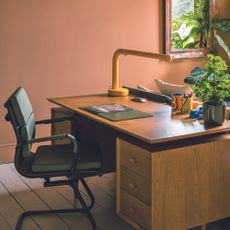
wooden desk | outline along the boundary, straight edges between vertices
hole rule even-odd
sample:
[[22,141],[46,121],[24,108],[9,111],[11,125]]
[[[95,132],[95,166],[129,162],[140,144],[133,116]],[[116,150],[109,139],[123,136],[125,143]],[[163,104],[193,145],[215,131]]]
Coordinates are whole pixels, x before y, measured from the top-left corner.
[[[118,215],[137,228],[160,230],[183,230],[230,216],[230,156],[229,152],[230,146],[230,135],[226,132],[230,131],[230,120],[226,121],[222,126],[212,127],[204,126],[202,121],[191,120],[185,115],[171,117],[171,110],[170,106],[153,102],[137,103],[130,100],[131,96],[120,98],[107,97],[106,95],[91,95],[87,96],[56,98],[50,98],[49,101],[75,112],[79,117],[88,119],[92,125],[97,124],[106,129],[104,137],[106,141],[110,138],[109,133],[112,133],[111,137],[116,137],[117,183],[116,181],[117,209]],[[116,122],[112,122],[78,108],[80,107],[99,104],[119,103],[154,115],[154,117]],[[85,127],[88,131],[97,135],[94,131],[94,127]],[[112,154],[107,151],[107,158]]]

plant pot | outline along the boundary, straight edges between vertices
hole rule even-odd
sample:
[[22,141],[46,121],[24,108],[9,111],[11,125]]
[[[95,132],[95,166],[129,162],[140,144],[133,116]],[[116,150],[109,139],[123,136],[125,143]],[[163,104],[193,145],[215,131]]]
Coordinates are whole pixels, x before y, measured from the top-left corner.
[[205,102],[203,105],[203,118],[205,123],[210,124],[219,125],[223,123],[225,119],[225,114],[226,106],[224,105],[213,105],[213,104],[209,102]]

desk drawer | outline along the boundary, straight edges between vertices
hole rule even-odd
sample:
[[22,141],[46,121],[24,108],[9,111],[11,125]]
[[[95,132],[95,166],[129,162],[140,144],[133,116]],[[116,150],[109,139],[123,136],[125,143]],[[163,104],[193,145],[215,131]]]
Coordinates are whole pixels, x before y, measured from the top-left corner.
[[151,154],[148,152],[140,148],[125,141],[121,140],[120,143],[120,164],[131,170],[144,177],[150,178],[151,176]]
[[127,192],[132,195],[136,198],[149,205],[151,204],[151,195],[150,197],[151,191],[151,180],[148,178],[146,178],[137,174],[133,171],[121,166],[121,171],[120,178],[121,188]]
[[[72,122],[69,120],[66,121],[53,123],[51,125],[51,133],[52,135],[61,134],[67,134],[65,133],[73,134],[74,136],[73,126]],[[74,113],[62,108],[52,108],[51,111],[51,118],[53,119],[58,118],[62,118],[68,116],[74,116]],[[51,143],[55,144],[69,144],[72,142],[68,139],[63,139],[65,140],[56,140]]]
[[121,196],[120,210],[121,214],[125,215],[137,224],[141,226],[142,228],[146,229],[150,229],[151,211],[150,207],[145,204],[127,193],[124,191],[122,189],[120,194]]

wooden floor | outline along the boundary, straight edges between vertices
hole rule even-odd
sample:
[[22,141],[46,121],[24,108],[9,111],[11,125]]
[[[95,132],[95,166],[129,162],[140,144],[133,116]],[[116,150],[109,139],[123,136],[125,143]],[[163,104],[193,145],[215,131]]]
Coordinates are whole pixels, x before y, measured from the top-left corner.
[[[4,164],[0,166],[0,229],[3,230],[14,229],[18,217],[23,211],[28,210],[50,209],[61,208],[69,208],[78,205],[78,202],[73,199],[73,192],[71,188],[67,186],[61,186],[49,188],[43,188],[43,180],[39,179],[30,179],[22,177],[17,173],[13,165],[14,164]],[[88,179],[88,183],[94,194],[97,202],[92,210],[92,213],[97,223],[99,230],[129,230],[133,229],[119,218],[115,213],[115,174],[108,174],[101,177],[96,177]],[[22,230],[35,230],[33,229],[56,230],[75,229],[84,230],[91,229],[88,219],[83,214],[67,214],[63,215],[54,215],[39,217],[27,218],[23,224]],[[215,223],[209,224],[207,228],[209,230],[230,230],[230,223],[229,219]],[[197,230],[200,228],[193,228]],[[86,199],[88,198],[84,195]]]

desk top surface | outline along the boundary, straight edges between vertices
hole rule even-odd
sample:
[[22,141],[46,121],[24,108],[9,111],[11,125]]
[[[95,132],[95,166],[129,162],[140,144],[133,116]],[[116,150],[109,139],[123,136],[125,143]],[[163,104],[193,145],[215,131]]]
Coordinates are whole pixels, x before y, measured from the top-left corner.
[[[230,120],[226,120],[223,125],[211,127],[203,125],[203,121],[199,121],[194,119],[190,119],[188,114],[171,116],[171,106],[151,101],[148,101],[144,103],[140,103],[132,101],[133,96],[121,97],[109,97],[104,94],[98,95],[75,96],[70,97],[48,98],[49,101],[58,105],[64,107],[84,116],[102,123],[122,132],[145,141],[152,144],[181,139],[220,133],[230,130]],[[130,120],[113,122],[81,109],[78,107],[106,104],[110,104],[112,103],[116,103],[133,108],[134,109],[153,114],[153,117]]]

